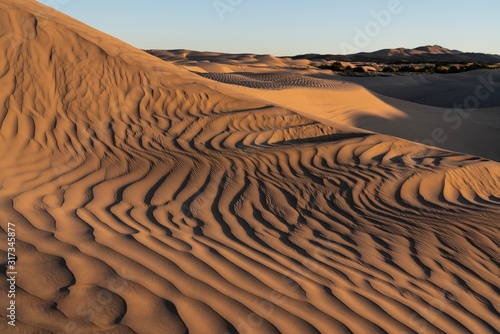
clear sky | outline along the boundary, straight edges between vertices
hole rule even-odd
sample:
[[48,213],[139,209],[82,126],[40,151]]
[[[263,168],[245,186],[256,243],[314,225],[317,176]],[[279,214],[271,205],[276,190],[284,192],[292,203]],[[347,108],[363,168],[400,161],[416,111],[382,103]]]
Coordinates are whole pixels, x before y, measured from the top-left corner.
[[307,53],[350,53],[400,47],[413,47],[437,44],[451,49],[500,54],[499,36],[500,32],[500,0],[494,0],[315,0],[161,0],[38,0],[90,25],[142,49],[186,49],[202,51],[216,51],[232,53],[255,53],[280,55],[293,55]]

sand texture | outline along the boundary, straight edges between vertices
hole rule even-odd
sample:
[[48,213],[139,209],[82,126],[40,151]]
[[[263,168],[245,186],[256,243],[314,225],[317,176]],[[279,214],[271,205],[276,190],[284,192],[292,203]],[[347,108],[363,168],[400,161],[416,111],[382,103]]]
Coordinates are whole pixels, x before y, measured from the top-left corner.
[[[269,62],[271,70],[253,72],[243,67],[220,74],[197,74],[172,61],[163,61],[32,1],[1,0],[0,7],[0,255],[5,260],[7,222],[17,224],[17,327],[11,328],[3,315],[0,319],[0,333],[170,333],[174,334],[285,333],[297,334],[388,333],[497,333],[500,328],[499,264],[500,164],[489,159],[498,151],[498,137],[474,138],[472,123],[459,129],[462,141],[450,139],[450,145],[485,145],[483,154],[458,153],[394,137],[391,122],[405,120],[396,131],[418,131],[426,119],[394,105],[355,84],[293,73],[272,74],[283,61],[272,57],[260,57],[259,64]],[[5,265],[0,276],[0,310],[7,308]],[[499,114],[493,111],[490,123],[495,126]]]

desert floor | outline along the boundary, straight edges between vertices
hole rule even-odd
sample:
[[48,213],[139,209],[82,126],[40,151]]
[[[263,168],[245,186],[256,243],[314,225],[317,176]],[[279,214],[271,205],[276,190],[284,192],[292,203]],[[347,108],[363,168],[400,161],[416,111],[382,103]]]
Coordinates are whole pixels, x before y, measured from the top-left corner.
[[[268,56],[197,53],[182,50],[143,52],[33,1],[2,0],[0,6],[0,251],[2,258],[0,309],[8,308],[7,223],[16,225],[16,327],[10,326],[5,315],[0,318],[0,333],[189,333],[198,334],[255,333],[399,333],[498,333],[500,326],[500,269],[499,265],[500,177],[500,84],[498,72],[481,71],[447,76],[378,78],[346,78],[312,68],[310,63]],[[481,102],[478,109],[448,109],[475,97]]]

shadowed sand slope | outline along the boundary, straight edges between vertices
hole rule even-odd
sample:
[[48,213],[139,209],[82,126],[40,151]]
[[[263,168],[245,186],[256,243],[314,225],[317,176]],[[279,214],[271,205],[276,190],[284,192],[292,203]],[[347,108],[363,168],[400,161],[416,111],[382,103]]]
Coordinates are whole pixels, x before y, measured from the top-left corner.
[[[476,97],[476,93],[479,101],[478,107],[483,108],[500,108],[500,94],[497,93],[500,89],[500,70],[477,70],[463,73],[450,74],[416,75],[393,77],[381,77],[376,79],[367,77],[344,77],[343,80],[359,84],[379,94],[420,104],[445,108],[457,108],[457,105],[464,105],[464,98],[469,96]],[[469,105],[477,105],[469,101],[465,101]]]
[[228,95],[208,87],[205,79],[168,64],[30,1],[20,2],[8,0],[0,2],[0,210],[2,273],[0,283],[0,308],[7,308],[5,268],[7,222],[17,224],[17,327],[9,327],[4,317],[0,318],[0,332],[7,333],[483,333],[496,333],[500,327],[499,268],[500,165],[488,160],[434,149],[391,137],[328,122],[318,122],[287,109]]

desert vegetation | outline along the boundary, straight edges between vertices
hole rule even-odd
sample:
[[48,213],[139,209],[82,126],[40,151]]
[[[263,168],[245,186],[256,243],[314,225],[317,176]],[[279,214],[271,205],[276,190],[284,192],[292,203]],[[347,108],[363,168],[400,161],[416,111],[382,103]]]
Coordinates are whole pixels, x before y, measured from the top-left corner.
[[500,64],[462,63],[434,62],[422,64],[418,64],[403,62],[399,62],[384,64],[365,63],[361,64],[354,64],[354,67],[350,65],[344,66],[342,62],[337,61],[330,64],[326,64],[318,66],[321,69],[327,69],[345,75],[357,75],[369,73],[378,73],[382,75],[393,74],[393,75],[418,73],[425,74],[446,74],[459,73],[476,70],[485,69],[500,69]]

